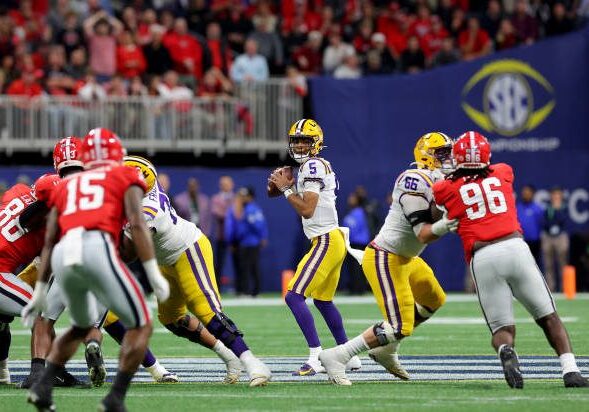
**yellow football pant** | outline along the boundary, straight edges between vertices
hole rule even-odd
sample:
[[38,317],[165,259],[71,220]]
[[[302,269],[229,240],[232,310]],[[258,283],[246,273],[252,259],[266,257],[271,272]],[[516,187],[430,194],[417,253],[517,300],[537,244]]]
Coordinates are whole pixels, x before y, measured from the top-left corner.
[[340,276],[341,268],[347,253],[343,233],[338,229],[334,229],[329,233],[313,238],[311,248],[304,256],[299,263],[294,276],[289,283],[288,290],[307,297],[310,296],[315,299],[329,301],[333,300],[338,284]]
[[434,275],[433,271],[421,257],[408,258],[384,251],[375,249],[369,246],[365,250],[362,264],[362,268],[385,320],[389,322],[395,330],[405,336],[410,336],[413,332],[415,320],[414,306],[416,302],[432,312],[436,310],[444,304],[446,298],[445,293]]
[[222,312],[222,307],[215,276],[213,261],[213,254],[210,242],[206,236],[202,235],[193,246],[191,246],[183,253],[175,264],[170,266],[159,266],[163,275],[168,281],[170,286],[170,297],[164,303],[158,303],[158,316],[162,324],[166,325],[175,322],[184,316],[189,311],[195,315],[200,321],[207,325],[216,313]]
[[38,273],[36,265],[34,261],[33,261],[24,269],[16,276],[21,280],[26,283],[34,289],[36,281],[37,281],[38,277]]

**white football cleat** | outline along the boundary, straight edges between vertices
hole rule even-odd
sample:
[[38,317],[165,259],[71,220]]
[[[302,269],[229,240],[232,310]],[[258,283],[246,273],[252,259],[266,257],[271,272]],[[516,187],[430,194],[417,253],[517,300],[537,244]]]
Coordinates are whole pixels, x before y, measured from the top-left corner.
[[157,361],[154,365],[146,368],[151,375],[154,381],[158,383],[175,383],[179,382],[178,376],[174,373],[170,372]]
[[346,370],[351,371],[355,371],[361,369],[362,365],[360,358],[357,356],[353,356],[350,360],[346,365]]
[[240,360],[235,356],[226,363],[227,372],[225,377],[222,383],[229,384],[233,384],[239,381],[241,375],[242,369],[242,364]]
[[397,351],[397,349],[399,342],[396,342],[392,342],[384,346],[374,348],[368,351],[369,357],[382,366],[390,373],[402,380],[410,380],[410,375],[403,367],[399,361]]
[[7,358],[6,360],[0,361],[0,384],[2,385],[11,383],[11,379],[10,372],[8,368]]
[[349,356],[341,345],[336,347],[324,350],[319,354],[319,358],[322,364],[325,368],[331,382],[337,385],[341,385],[348,386],[353,384],[346,376],[346,362],[349,358]]
[[250,378],[249,386],[252,387],[265,386],[271,379],[271,372],[269,368],[260,360],[256,358],[257,362],[252,362],[252,368],[248,370],[248,374]]

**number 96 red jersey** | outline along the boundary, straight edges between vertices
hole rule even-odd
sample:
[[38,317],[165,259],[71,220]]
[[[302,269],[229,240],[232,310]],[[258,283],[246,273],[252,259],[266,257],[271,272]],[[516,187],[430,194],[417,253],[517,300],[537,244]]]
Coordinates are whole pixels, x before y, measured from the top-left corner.
[[490,174],[485,178],[479,178],[472,180],[461,177],[454,180],[445,180],[437,182],[433,187],[435,203],[447,209],[449,219],[459,219],[458,233],[461,238],[465,251],[467,262],[471,259],[473,246],[476,241],[491,241],[521,230],[517,217],[513,188],[514,175],[511,167],[503,163],[499,163],[490,166]]
[[140,186],[145,193],[146,185],[142,177],[135,168],[124,166],[106,166],[70,175],[63,179],[50,196],[49,206],[57,208],[59,216],[58,221],[61,237],[70,230],[79,227],[83,227],[87,230],[99,230],[110,233],[114,242],[118,243],[119,234],[126,218],[124,208],[124,195],[128,188],[133,185]]

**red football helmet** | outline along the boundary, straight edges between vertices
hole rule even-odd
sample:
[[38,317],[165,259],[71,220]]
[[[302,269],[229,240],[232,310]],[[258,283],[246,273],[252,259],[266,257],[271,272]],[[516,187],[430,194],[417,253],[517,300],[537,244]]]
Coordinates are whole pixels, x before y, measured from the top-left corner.
[[57,174],[63,168],[75,166],[76,167],[83,167],[80,154],[80,150],[82,142],[77,136],[70,136],[60,140],[54,147],[53,155],[54,167]]
[[83,163],[87,167],[92,165],[108,163],[112,162],[121,163],[126,153],[118,136],[113,132],[105,128],[96,128],[89,131],[82,143],[81,154]]
[[472,131],[469,131],[462,134],[455,142],[453,146],[453,156],[457,168],[476,169],[481,169],[486,167],[490,164],[491,152],[491,148],[487,139],[480,133]]

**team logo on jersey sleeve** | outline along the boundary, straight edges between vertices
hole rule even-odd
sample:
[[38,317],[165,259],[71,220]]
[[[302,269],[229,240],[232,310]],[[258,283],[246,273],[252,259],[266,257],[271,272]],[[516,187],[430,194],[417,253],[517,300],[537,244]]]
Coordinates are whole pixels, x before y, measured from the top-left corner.
[[[499,134],[505,136],[513,136],[517,134],[535,129],[548,117],[555,107],[554,92],[553,87],[539,72],[523,61],[510,59],[495,61],[485,65],[471,77],[464,87],[462,93],[463,98],[462,107],[469,118],[485,131]],[[479,104],[473,103],[479,99]]]

